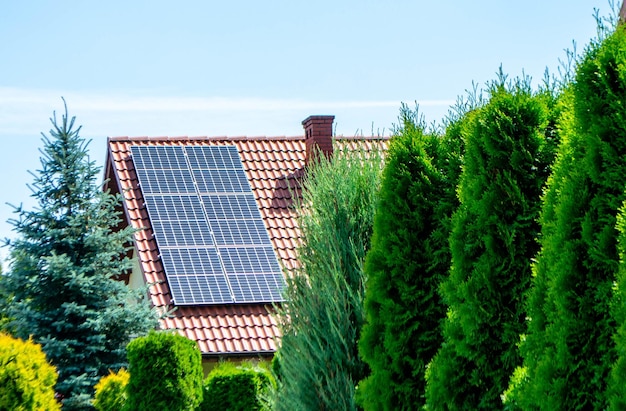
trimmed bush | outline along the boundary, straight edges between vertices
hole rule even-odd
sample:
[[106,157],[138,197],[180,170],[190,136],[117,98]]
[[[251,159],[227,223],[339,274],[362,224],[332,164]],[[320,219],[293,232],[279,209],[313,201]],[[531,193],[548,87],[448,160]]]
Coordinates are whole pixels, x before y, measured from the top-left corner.
[[457,205],[455,189],[460,169],[462,121],[451,123],[446,136],[428,133],[417,112],[404,106],[401,113],[402,126],[391,140],[383,175],[374,224],[371,250],[367,254],[365,265],[367,277],[365,304],[367,319],[362,331],[359,343],[360,354],[370,367],[372,373],[358,384],[357,399],[365,410],[399,410],[420,409],[423,404],[426,366],[442,343],[441,323],[445,316],[445,309],[437,291],[450,265],[448,242],[450,216]]
[[577,67],[575,80],[572,84],[573,112],[567,130],[567,145],[563,145],[543,206],[541,250],[534,265],[533,289],[529,301],[529,327],[520,347],[525,364],[515,374],[509,391],[512,405],[524,409],[606,410],[610,404],[610,374],[617,357],[613,339],[619,324],[611,307],[611,300],[619,278],[620,252],[618,245],[617,215],[626,197],[623,186],[626,179],[626,138],[624,102],[626,98],[626,30],[618,29],[603,39],[591,43]]
[[125,410],[134,411],[149,411],[158,410],[179,411],[196,409],[202,400],[202,380],[203,376],[200,352],[194,342],[180,335],[164,332],[151,331],[146,337],[137,338],[127,345],[130,377],[127,388],[128,397]]
[[204,382],[203,393],[203,400],[200,406],[200,411],[210,411],[215,409],[219,403],[219,409],[233,411],[259,411],[264,409],[260,399],[270,386],[274,386],[275,382],[269,370],[246,364],[239,366],[224,361],[211,371]]
[[123,409],[127,399],[126,387],[128,383],[130,375],[125,369],[121,369],[116,373],[112,372],[108,375],[102,378],[95,387],[95,398],[93,404],[97,411],[118,411]]
[[31,340],[25,341],[0,333],[0,410],[12,410],[19,411],[42,410],[51,411],[60,410],[60,406],[55,399],[53,388],[57,380],[57,374],[55,368],[49,364],[40,346]]
[[531,260],[540,248],[536,240],[540,229],[537,220],[540,210],[540,197],[554,156],[553,145],[546,136],[552,136],[554,125],[552,110],[555,100],[550,92],[533,93],[528,80],[524,79],[509,83],[501,72],[500,77],[489,89],[490,101],[476,113],[465,140],[464,168],[458,187],[460,205],[454,215],[450,243],[452,262],[448,279],[442,284],[441,294],[449,309],[443,330],[444,343],[430,365],[427,378],[426,401],[428,408],[434,410],[492,410],[502,408],[501,394],[506,389],[510,376],[521,360],[517,350],[519,335],[524,332],[526,313],[523,298],[531,283]]

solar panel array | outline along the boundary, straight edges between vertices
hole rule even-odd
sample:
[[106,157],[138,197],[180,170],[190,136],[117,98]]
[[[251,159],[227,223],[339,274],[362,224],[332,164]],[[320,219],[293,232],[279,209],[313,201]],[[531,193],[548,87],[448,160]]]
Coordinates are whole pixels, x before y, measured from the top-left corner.
[[131,146],[132,157],[175,305],[269,302],[283,301],[284,280],[269,237],[235,146]]

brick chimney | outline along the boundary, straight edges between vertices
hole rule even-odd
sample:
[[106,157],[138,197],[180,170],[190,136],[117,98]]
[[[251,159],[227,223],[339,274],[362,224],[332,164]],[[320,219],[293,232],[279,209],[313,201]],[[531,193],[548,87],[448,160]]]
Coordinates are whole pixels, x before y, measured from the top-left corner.
[[334,116],[330,115],[316,115],[314,116],[310,116],[303,121],[302,124],[305,130],[306,157],[305,164],[309,163],[320,152],[324,154],[329,159],[333,152],[332,139],[332,127],[334,119]]

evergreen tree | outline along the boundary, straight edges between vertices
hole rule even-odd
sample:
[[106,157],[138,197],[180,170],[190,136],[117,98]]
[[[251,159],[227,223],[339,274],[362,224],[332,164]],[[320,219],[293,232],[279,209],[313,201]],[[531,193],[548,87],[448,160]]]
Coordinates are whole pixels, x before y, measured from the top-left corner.
[[464,167],[458,189],[460,205],[454,215],[450,243],[452,262],[449,278],[443,283],[441,290],[448,312],[444,327],[444,343],[429,367],[426,397],[427,409],[471,410],[490,410],[502,408],[501,395],[508,383],[509,376],[521,360],[517,351],[519,336],[524,330],[525,311],[523,296],[529,287],[531,275],[530,262],[538,250],[537,238],[541,191],[548,175],[553,156],[554,145],[545,136],[554,137],[551,113],[554,100],[550,92],[533,93],[527,78],[509,84],[501,71],[499,78],[489,89],[489,102],[474,115],[466,137]]
[[18,337],[25,338],[31,336],[42,348],[59,373],[56,390],[63,398],[63,409],[91,409],[90,399],[94,386],[102,376],[125,365],[125,347],[132,337],[146,332],[157,324],[146,302],[136,302],[137,296],[118,277],[130,269],[130,260],[126,257],[132,234],[131,228],[117,231],[121,219],[118,209],[119,197],[103,191],[96,183],[99,170],[88,157],[87,144],[79,135],[80,127],[74,128],[74,117],[69,121],[66,110],[60,126],[54,116],[49,138],[43,135],[41,170],[34,174],[33,195],[40,206],[31,212],[17,207],[18,218],[11,221],[19,237],[10,243],[10,272],[2,281],[10,299],[9,314]]
[[612,300],[612,311],[613,317],[618,328],[614,336],[616,360],[612,368],[607,390],[609,405],[608,410],[622,410],[626,409],[626,379],[626,202],[624,202],[617,218],[618,242],[620,261],[619,270]]
[[273,398],[274,410],[356,410],[354,395],[356,383],[365,375],[365,367],[357,353],[357,340],[363,320],[363,281],[362,262],[369,245],[372,228],[375,203],[382,163],[380,150],[366,151],[342,150],[342,142],[335,142],[335,153],[329,161],[322,156],[307,167],[307,174],[302,184],[303,190],[302,199],[298,207],[299,225],[303,238],[298,253],[300,266],[289,280],[286,295],[287,302],[278,312],[282,334],[281,342],[276,359],[278,389]]
[[403,107],[401,115],[402,125],[390,142],[375,219],[371,250],[367,254],[365,269],[367,280],[365,304],[366,320],[359,343],[360,353],[371,369],[371,374],[359,386],[359,401],[366,410],[418,410],[424,402],[424,376],[427,365],[441,343],[441,322],[446,314],[439,297],[438,288],[450,265],[448,242],[450,216],[457,205],[455,190],[460,167],[462,121],[452,122],[445,137],[425,132],[425,127],[417,112]]
[[544,204],[542,248],[534,267],[535,277],[529,301],[529,328],[521,347],[525,365],[516,371],[510,389],[511,403],[523,409],[604,410],[609,405],[607,393],[610,371],[616,357],[612,338],[617,328],[610,303],[619,265],[616,217],[624,199],[624,183],[626,179],[626,108],[626,31],[619,29],[601,40],[593,41],[587,48],[578,66],[572,87],[573,111],[570,117],[572,124],[565,127],[569,134],[561,151]]

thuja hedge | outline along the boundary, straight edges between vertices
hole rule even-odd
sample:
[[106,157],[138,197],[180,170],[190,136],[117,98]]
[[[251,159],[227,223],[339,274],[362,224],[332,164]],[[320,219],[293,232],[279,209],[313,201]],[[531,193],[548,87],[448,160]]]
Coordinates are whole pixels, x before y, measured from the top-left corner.
[[617,218],[618,242],[618,247],[620,262],[611,306],[612,314],[618,326],[614,336],[615,346],[615,354],[617,358],[611,370],[610,378],[608,384],[607,396],[610,410],[622,410],[626,409],[626,378],[626,203],[625,201]]
[[128,398],[125,409],[135,411],[147,411],[160,410],[181,411],[195,409],[202,402],[202,382],[203,376],[200,352],[195,342],[180,335],[166,332],[151,331],[147,336],[138,338],[129,343],[127,347],[130,377],[127,387]]
[[606,409],[609,405],[608,387],[610,371],[617,358],[613,340],[618,324],[611,309],[611,300],[619,268],[618,233],[616,229],[617,214],[625,198],[624,185],[626,178],[626,68],[626,30],[619,28],[601,41],[594,41],[586,50],[578,66],[572,86],[573,109],[567,142],[563,149],[568,155],[560,155],[544,204],[542,248],[535,265],[535,280],[529,303],[530,318],[529,329],[521,346],[524,364],[516,373],[507,396],[507,404],[524,409],[567,409],[571,410]]
[[365,265],[367,280],[365,301],[366,319],[359,344],[360,353],[371,369],[371,375],[360,382],[357,397],[361,405],[367,410],[400,410],[419,409],[423,403],[425,369],[441,342],[440,324],[445,315],[445,308],[441,302],[437,290],[449,267],[450,257],[447,245],[449,230],[449,219],[457,203],[455,195],[456,180],[460,171],[459,161],[461,146],[459,141],[460,125],[454,124],[450,129],[450,134],[445,138],[427,131],[417,112],[404,107],[401,116],[402,125],[391,140],[383,173],[378,205],[375,217],[371,250],[367,254]]
[[271,387],[275,386],[275,382],[269,370],[248,364],[237,365],[225,362],[220,364],[210,372],[204,383],[203,390],[203,401],[198,410],[203,411],[210,411],[217,408],[232,411],[259,411],[264,409],[261,399]]
[[525,309],[523,297],[530,285],[531,273],[530,263],[539,248],[536,239],[540,229],[537,220],[540,208],[540,197],[554,154],[554,145],[547,141],[546,135],[553,136],[554,121],[552,115],[554,100],[551,91],[533,93],[527,79],[508,82],[503,74],[489,87],[489,102],[471,117],[465,138],[464,168],[457,191],[461,203],[454,215],[450,243],[452,262],[449,276],[442,284],[442,297],[449,310],[444,327],[444,343],[429,367],[426,400],[429,409],[470,410],[502,408],[500,396],[507,386],[510,374],[521,361],[517,349],[520,334],[524,331]]
[[14,338],[6,334],[0,333],[0,410],[44,410],[49,411],[60,410],[60,405],[56,400],[54,394],[54,386],[57,380],[57,374],[55,368],[48,363],[41,347],[30,340],[25,341]]

